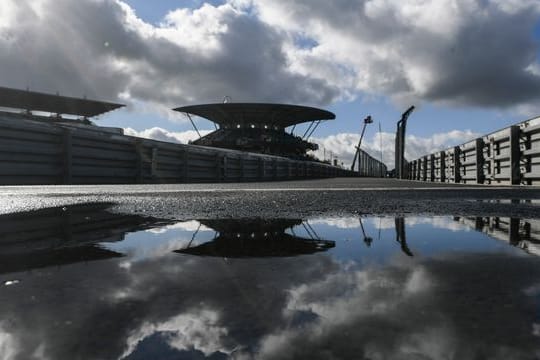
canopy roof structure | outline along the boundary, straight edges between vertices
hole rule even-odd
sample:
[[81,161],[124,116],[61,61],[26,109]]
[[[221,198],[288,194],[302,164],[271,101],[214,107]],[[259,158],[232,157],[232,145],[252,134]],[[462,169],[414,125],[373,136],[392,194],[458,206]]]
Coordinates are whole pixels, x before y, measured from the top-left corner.
[[322,120],[330,120],[335,119],[335,114],[328,111],[316,108],[304,106],[284,104],[258,103],[217,103],[213,104],[206,104],[187,106],[176,108],[173,110],[202,117],[207,119],[222,126],[229,126],[235,124],[261,124],[283,128],[301,123]]
[[126,106],[124,105],[107,102],[77,98],[63,96],[10,88],[0,87],[0,107],[20,109],[32,111],[40,111],[61,114],[74,115],[88,117],[92,117]]

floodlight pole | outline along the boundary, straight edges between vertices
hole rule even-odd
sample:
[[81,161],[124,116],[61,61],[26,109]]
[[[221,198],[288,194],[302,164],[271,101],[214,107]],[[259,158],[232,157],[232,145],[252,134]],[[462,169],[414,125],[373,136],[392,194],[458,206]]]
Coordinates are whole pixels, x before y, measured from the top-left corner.
[[402,115],[401,119],[397,123],[397,127],[395,145],[395,168],[396,178],[401,179],[405,178],[405,160],[404,156],[405,148],[405,136],[407,120],[412,112],[413,112],[416,106],[410,106]]
[[355,164],[359,154],[362,141],[367,125],[373,122],[373,121],[370,115],[368,115],[364,120],[364,125],[362,130],[360,139],[357,147],[356,148],[355,156],[354,157],[351,167],[351,171],[354,171]]

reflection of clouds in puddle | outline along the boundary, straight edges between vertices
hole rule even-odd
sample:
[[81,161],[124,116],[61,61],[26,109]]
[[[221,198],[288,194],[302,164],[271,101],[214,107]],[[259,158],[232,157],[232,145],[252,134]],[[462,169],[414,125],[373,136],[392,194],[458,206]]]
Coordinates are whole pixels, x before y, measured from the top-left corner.
[[128,356],[134,352],[140,342],[157,333],[166,333],[166,343],[173,349],[188,351],[199,351],[208,356],[216,352],[229,354],[234,350],[226,344],[226,338],[228,334],[227,329],[219,325],[219,313],[208,309],[200,309],[189,313],[185,313],[171,318],[163,322],[157,323],[144,323],[140,328],[136,329],[131,333],[126,342],[127,349],[121,358]]
[[[463,231],[471,231],[470,227],[464,224],[454,221],[452,217],[418,217],[413,216],[409,217],[404,217],[406,226],[411,227],[424,224],[433,226],[433,228],[449,230],[454,232]],[[376,229],[386,230],[395,228],[395,217],[382,217],[378,218],[374,217],[369,217],[364,220]]]
[[[187,247],[188,245],[195,246],[212,239],[215,232],[211,229],[195,220],[191,220],[146,230],[144,232],[132,235],[128,234],[123,242],[119,243],[106,244],[107,248],[128,254],[132,260],[139,260],[154,257],[166,256],[172,253],[173,251]],[[135,240],[140,238],[142,233],[147,235],[141,240]]]
[[161,234],[166,233],[172,230],[179,230],[191,232],[200,231],[211,231],[213,230],[202,224],[196,220],[191,220],[189,221],[185,221],[172,224],[157,228],[148,229],[147,232],[157,234]]
[[[348,358],[352,356],[361,358],[382,359],[422,358],[437,359],[457,358],[464,359],[476,359],[480,355],[486,358],[505,359],[526,359],[539,352],[540,346],[527,334],[537,336],[538,327],[519,311],[523,310],[527,300],[516,293],[512,295],[515,308],[505,306],[510,299],[493,300],[491,304],[477,304],[478,297],[488,297],[491,289],[498,289],[500,279],[487,280],[480,276],[485,287],[469,286],[466,291],[459,292],[459,284],[447,273],[460,264],[443,263],[437,262],[420,265],[404,265],[383,269],[367,269],[350,272],[337,271],[324,279],[300,285],[290,290],[290,296],[284,312],[285,317],[291,317],[297,312],[312,313],[317,320],[297,328],[283,328],[265,336],[261,342],[259,358],[268,359],[322,358]],[[518,331],[527,339],[514,344],[505,331],[499,330],[501,322],[507,327]],[[465,273],[473,275],[477,269],[474,264],[467,264]],[[495,267],[500,260],[495,258],[488,261],[481,261]],[[511,295],[518,285],[508,289]],[[487,324],[477,323],[480,318]],[[459,298],[451,296],[460,293]],[[529,334],[532,326],[534,334]]]
[[320,218],[310,219],[308,223],[315,226],[322,225],[339,228],[340,229],[355,229],[359,227],[359,217],[348,217],[346,218],[323,218],[325,219]]
[[[0,318],[10,318],[15,326],[6,329],[7,343],[15,358],[26,359],[43,347],[45,358],[113,358],[136,353],[155,336],[160,336],[169,351],[209,356],[216,353],[229,354],[236,348],[235,357],[248,359],[345,358],[401,359],[413,356],[437,359],[451,358],[474,359],[480,355],[493,359],[505,352],[507,358],[525,358],[539,348],[530,342],[534,335],[534,318],[530,317],[530,299],[522,289],[533,288],[540,273],[537,261],[509,256],[482,255],[396,262],[383,266],[363,267],[353,262],[343,265],[325,254],[289,259],[229,260],[176,256],[149,259],[131,263],[129,272],[120,269],[116,261],[95,262],[84,266],[66,266],[50,277],[25,274],[17,293],[0,293]],[[31,306],[17,299],[29,299],[34,294],[47,294]],[[67,318],[73,323],[70,327],[60,326]]]
[[10,359],[14,359],[19,352],[19,345],[13,335],[8,333],[3,330],[4,324],[0,321],[0,358],[6,360]]
[[[48,268],[17,274],[18,286],[2,287],[0,294],[0,319],[10,319],[0,325],[0,353],[15,359],[42,358],[60,359],[83,358],[114,358],[154,350],[148,357],[159,358],[159,351],[177,351],[175,358],[234,354],[235,358],[288,359],[366,358],[379,359],[426,358],[436,359],[531,358],[540,350],[537,342],[540,331],[534,303],[540,294],[540,269],[537,258],[488,253],[482,248],[482,253],[452,255],[439,244],[437,255],[429,258],[386,255],[382,263],[359,262],[353,259],[342,260],[333,252],[292,258],[254,258],[241,260],[177,255],[170,252],[188,245],[200,223],[189,221],[163,227],[156,231],[128,234],[123,242],[108,243],[131,251],[127,257],[58,267],[53,274]],[[460,224],[447,217],[429,219],[405,218],[406,227],[427,224],[439,229],[468,230],[468,226]],[[309,220],[316,230],[329,226],[341,229],[360,229],[359,218]],[[397,226],[394,217],[364,219],[369,226],[393,229]],[[194,245],[212,237],[215,232],[207,228],[195,236]]]

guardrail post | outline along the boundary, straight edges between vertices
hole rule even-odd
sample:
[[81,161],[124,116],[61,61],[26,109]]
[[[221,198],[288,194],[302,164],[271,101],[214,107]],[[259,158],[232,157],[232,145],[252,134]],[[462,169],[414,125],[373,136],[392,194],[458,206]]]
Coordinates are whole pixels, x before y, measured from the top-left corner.
[[151,177],[154,178],[157,176],[158,160],[158,148],[154,147],[152,149],[151,165],[150,169],[151,173]]
[[461,181],[461,172],[460,174],[461,168],[461,162],[460,158],[461,150],[459,146],[455,146],[457,147],[454,147],[454,155],[453,153],[454,159],[454,182],[456,183],[460,183]]
[[520,148],[520,130],[519,126],[511,126],[509,132],[510,130],[510,183],[513,185],[518,185],[521,183],[520,164],[520,157],[521,153]]
[[134,143],[136,156],[135,171],[135,183],[139,183],[139,184],[143,182],[143,151],[142,140],[138,139],[136,139]]
[[227,181],[228,177],[228,159],[227,154],[224,154],[222,158],[222,179],[225,181]]
[[72,184],[72,168],[73,164],[72,159],[73,159],[72,148],[72,130],[65,128],[63,134],[63,157],[62,161],[63,165],[63,184]]
[[440,181],[441,183],[446,181],[446,155],[445,151],[441,151],[440,154]]
[[483,184],[484,182],[485,177],[484,170],[484,155],[483,151],[484,147],[484,142],[482,138],[478,138],[475,142],[475,149],[476,157],[475,155],[476,168],[476,172],[475,176],[477,184]]
[[263,158],[259,158],[258,166],[258,170],[259,180],[263,180],[265,176],[265,162]]
[[495,141],[494,137],[490,137],[489,140],[489,172],[490,170],[489,177],[489,183],[491,184],[495,179],[495,170],[496,166],[495,155]]
[[292,165],[290,160],[287,160],[287,174],[286,178],[289,179],[292,177]]
[[246,176],[245,165],[245,157],[241,155],[240,156],[239,160],[240,164],[240,179],[242,182],[245,181]]
[[186,183],[189,181],[189,152],[187,147],[185,147],[183,151],[183,160],[182,158],[183,165],[182,170],[183,168],[183,182]]
[[424,156],[422,160],[422,181],[427,181],[427,168],[428,160],[427,156]]
[[435,182],[435,156],[436,155],[432,154],[430,156],[430,180],[431,182]]

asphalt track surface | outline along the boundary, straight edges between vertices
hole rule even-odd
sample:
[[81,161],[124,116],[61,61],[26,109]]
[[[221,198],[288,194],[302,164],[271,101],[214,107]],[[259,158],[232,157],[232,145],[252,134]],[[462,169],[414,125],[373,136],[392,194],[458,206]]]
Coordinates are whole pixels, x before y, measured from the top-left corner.
[[333,179],[256,183],[186,184],[140,185],[41,186],[0,186],[0,214],[28,211],[51,207],[68,207],[73,204],[88,203],[110,203],[113,211],[151,216],[168,219],[241,218],[302,218],[323,216],[378,215],[444,215],[467,216],[500,216],[530,218],[540,218],[540,187],[513,186],[484,186],[428,183],[390,179],[355,178],[337,178]]

